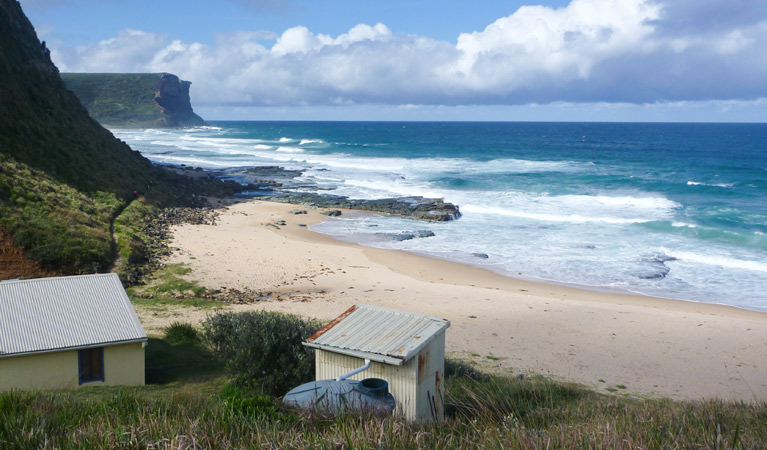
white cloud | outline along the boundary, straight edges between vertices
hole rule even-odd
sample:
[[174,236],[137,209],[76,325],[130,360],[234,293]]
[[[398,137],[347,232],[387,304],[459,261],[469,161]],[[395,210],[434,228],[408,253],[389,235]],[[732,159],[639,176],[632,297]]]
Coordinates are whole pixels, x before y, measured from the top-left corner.
[[463,33],[458,37],[457,49],[462,53],[456,65],[456,71],[467,79],[476,89],[498,89],[507,92],[520,87],[538,84],[542,76],[546,79],[552,77],[560,81],[578,78],[583,79],[588,78],[594,64],[617,54],[641,50],[643,41],[654,29],[647,23],[659,17],[661,7],[645,1],[595,0],[575,0],[565,8],[555,9],[539,6],[522,7],[517,12],[490,25],[483,32]]
[[53,57],[63,71],[171,72],[193,82],[192,98],[199,105],[246,105],[427,104],[435,105],[514,104],[562,102],[613,102],[646,103],[698,100],[754,99],[767,96],[767,60],[762,53],[767,43],[767,14],[758,17],[727,12],[728,26],[693,26],[676,15],[683,13],[705,24],[711,12],[729,8],[724,0],[707,0],[699,4],[686,0],[673,0],[665,4],[652,0],[573,0],[568,6],[556,9],[540,6],[526,6],[476,32],[462,33],[454,44],[416,35],[395,35],[383,24],[361,24],[336,37],[314,33],[303,25],[290,28],[278,35],[262,31],[243,31],[217,36],[214,44],[187,43],[136,30],[125,30],[112,39],[74,49],[54,49]]
[[142,71],[149,67],[150,63],[157,53],[165,50],[166,40],[165,36],[132,29],[127,29],[118,33],[116,37],[101,41],[94,45],[80,46],[70,49],[52,48],[52,57],[61,71],[92,72],[133,72]]

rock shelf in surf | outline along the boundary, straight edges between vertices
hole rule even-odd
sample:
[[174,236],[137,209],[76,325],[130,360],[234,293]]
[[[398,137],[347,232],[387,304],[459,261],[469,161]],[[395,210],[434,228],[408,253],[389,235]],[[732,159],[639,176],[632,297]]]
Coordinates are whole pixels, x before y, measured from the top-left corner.
[[439,199],[431,199],[418,196],[389,198],[370,200],[350,199],[344,196],[308,193],[281,192],[276,195],[259,197],[264,200],[301,205],[318,208],[337,208],[376,212],[403,216],[425,221],[440,222],[455,220],[462,216],[457,206]]
[[[305,172],[301,170],[292,170],[277,166],[259,166],[216,172],[202,171],[209,176],[235,180],[242,184],[247,185],[241,195],[248,196],[256,196],[262,200],[301,205],[314,208],[335,209],[348,209],[383,213],[402,216],[424,221],[439,222],[456,220],[462,216],[457,205],[438,199],[415,196],[376,199],[372,200],[353,199],[343,196],[324,193],[304,192],[308,190],[323,190],[312,182],[298,178]],[[189,172],[196,173],[198,169],[184,168]]]

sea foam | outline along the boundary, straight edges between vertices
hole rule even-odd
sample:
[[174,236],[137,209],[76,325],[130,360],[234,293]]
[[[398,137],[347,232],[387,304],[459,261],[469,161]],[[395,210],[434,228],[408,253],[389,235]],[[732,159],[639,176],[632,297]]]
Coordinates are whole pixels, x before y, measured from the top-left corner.
[[745,270],[767,273],[767,263],[759,261],[743,260],[724,256],[720,256],[709,254],[704,254],[668,249],[663,249],[664,253],[678,260],[689,262],[698,263],[726,268],[740,269]]

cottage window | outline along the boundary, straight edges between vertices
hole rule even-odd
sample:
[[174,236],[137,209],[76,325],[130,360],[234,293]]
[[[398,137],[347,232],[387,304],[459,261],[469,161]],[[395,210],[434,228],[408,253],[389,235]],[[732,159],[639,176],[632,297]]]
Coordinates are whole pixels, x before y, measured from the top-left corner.
[[104,381],[103,358],[103,347],[98,348],[94,348],[79,350],[78,354],[79,364],[79,384],[95,381]]

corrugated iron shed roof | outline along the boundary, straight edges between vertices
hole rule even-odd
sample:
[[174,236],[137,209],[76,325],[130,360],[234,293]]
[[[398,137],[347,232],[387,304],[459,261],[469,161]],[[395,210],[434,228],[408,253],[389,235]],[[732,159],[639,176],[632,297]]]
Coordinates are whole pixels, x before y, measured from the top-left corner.
[[306,346],[395,365],[400,365],[412,358],[423,348],[450,325],[449,321],[441,318],[369,305],[360,304],[354,306],[307,339]]
[[116,274],[89,275],[21,280],[0,281],[0,357],[29,353],[49,352],[57,350],[146,340],[147,336]]

